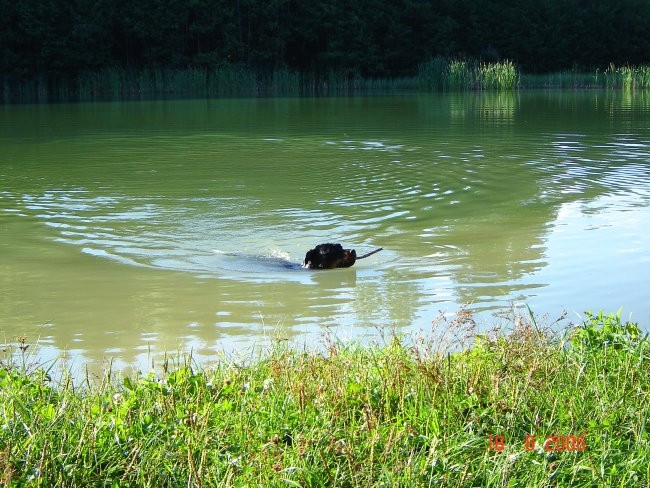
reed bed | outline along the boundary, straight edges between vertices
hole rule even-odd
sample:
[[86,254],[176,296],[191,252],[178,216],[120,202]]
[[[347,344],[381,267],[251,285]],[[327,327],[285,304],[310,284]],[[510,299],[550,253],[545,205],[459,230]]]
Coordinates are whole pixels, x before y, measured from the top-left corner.
[[611,65],[604,73],[604,76],[607,87],[616,88],[622,88],[627,90],[644,89],[650,88],[650,66],[626,66],[618,67]]
[[593,73],[585,73],[572,70],[567,70],[559,72],[538,75],[526,74],[521,76],[520,87],[525,88],[566,89],[602,89],[607,88],[604,78],[602,79],[599,72]]
[[24,340],[0,365],[0,482],[8,486],[332,486],[355,487],[408,486],[573,486],[648,486],[650,475],[650,343],[636,324],[622,321],[620,314],[587,314],[584,322],[559,332],[540,326],[533,316],[514,315],[489,333],[478,333],[471,313],[462,310],[455,318],[438,317],[428,334],[411,338],[392,334],[380,345],[345,344],[326,336],[321,350],[311,351],[277,344],[261,355],[217,361],[213,366],[198,367],[190,358],[162,364],[160,371],[119,377],[109,371],[101,380],[76,384],[67,378],[54,385],[47,370],[29,364]]
[[519,75],[518,71],[514,64],[510,61],[495,63],[481,63],[478,69],[478,83],[483,89],[502,90],[512,90],[518,87]]
[[620,66],[610,65],[605,71],[582,72],[575,69],[538,75],[520,73],[515,64],[508,60],[494,63],[481,63],[475,60],[461,60],[441,58],[436,58],[420,65],[418,77],[420,89],[432,91],[502,90],[547,88],[556,89],[610,89],[641,90],[650,89],[650,65],[634,66]]
[[257,72],[241,66],[223,66],[212,68],[191,68],[180,70],[146,68],[138,71],[111,68],[82,73],[74,79],[61,78],[53,79],[39,78],[12,88],[6,81],[2,88],[2,97],[5,103],[16,102],[37,102],[74,101],[154,99],[193,97],[208,98],[275,96],[311,96],[404,91],[418,89],[418,79],[410,77],[376,79],[363,77],[355,73],[332,71],[317,75],[313,73],[304,74],[288,69],[279,69],[269,72]]
[[128,70],[121,68],[105,68],[97,71],[81,73],[75,77],[39,77],[13,85],[5,78],[0,86],[3,103],[30,102],[153,99],[193,97],[206,98],[229,97],[341,95],[411,91],[462,91],[477,90],[506,91],[541,88],[564,89],[607,89],[644,90],[650,88],[650,66],[609,66],[605,71],[583,72],[572,70],[543,74],[522,74],[514,63],[508,60],[490,63],[473,60],[443,58],[439,57],[420,64],[416,75],[410,77],[378,78],[364,77],[359,72],[331,70],[323,73],[302,73],[286,68],[265,72],[258,72],[244,66],[232,65],[178,69],[146,68],[139,70]]
[[597,70],[591,73],[586,73],[572,70],[540,75],[521,75],[521,88],[549,88],[572,89],[619,89],[631,91],[636,90],[645,90],[650,88],[650,66],[645,65],[637,66],[619,66],[611,65],[604,71]]
[[517,88],[520,76],[517,67],[510,61],[506,60],[502,62],[487,63],[474,60],[464,60],[440,58],[436,58],[421,65],[419,71],[420,86],[425,89],[436,91],[496,90],[512,90]]
[[81,100],[110,99],[108,100],[164,98],[170,96],[191,96],[214,97],[239,96],[254,96],[258,94],[259,88],[258,78],[253,72],[241,67],[228,66],[213,69],[193,68],[181,70],[159,69],[144,69],[140,71],[132,71],[115,68],[102,70],[98,72],[84,73],[77,78],[77,94]]

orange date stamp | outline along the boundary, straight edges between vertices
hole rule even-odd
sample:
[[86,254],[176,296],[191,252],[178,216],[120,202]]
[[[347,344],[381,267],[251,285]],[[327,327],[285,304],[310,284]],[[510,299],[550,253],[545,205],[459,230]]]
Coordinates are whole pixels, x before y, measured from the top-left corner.
[[[586,435],[547,435],[543,443],[543,449],[547,452],[568,452],[585,451],[587,447],[586,439]],[[505,436],[501,435],[487,435],[488,443],[488,451],[503,452],[506,447],[506,443]],[[537,444],[537,438],[533,435],[529,435],[525,437],[523,445],[526,451],[535,451]]]

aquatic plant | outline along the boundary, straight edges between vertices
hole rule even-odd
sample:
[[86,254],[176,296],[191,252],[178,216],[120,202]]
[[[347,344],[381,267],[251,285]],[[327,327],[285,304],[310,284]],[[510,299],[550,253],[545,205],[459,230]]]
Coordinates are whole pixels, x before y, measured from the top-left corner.
[[122,68],[104,68],[97,71],[85,71],[72,78],[61,76],[54,78],[39,77],[11,87],[6,79],[1,87],[3,102],[43,102],[73,100],[110,100],[182,97],[273,96],[283,96],[357,94],[402,91],[416,91],[512,90],[518,88],[560,88],[565,89],[602,88],[638,90],[650,88],[650,65],[616,67],[612,64],[605,71],[581,72],[575,69],[553,73],[539,74],[522,74],[512,61],[481,63],[475,60],[437,57],[419,65],[417,75],[392,78],[371,78],[362,76],[359,72],[330,70],[325,73],[304,73],[284,68],[260,73],[241,65],[224,65],[178,69],[145,68],[138,70],[129,70]]
[[436,57],[428,61],[420,64],[418,68],[418,80],[420,88],[424,90],[441,91],[446,88],[445,81],[446,73],[449,67],[450,61],[448,58]]
[[515,66],[511,61],[507,61],[492,63],[482,63],[478,69],[478,82],[482,89],[511,90],[517,87],[519,75]]
[[621,88],[627,90],[642,89],[646,89],[650,88],[650,66],[646,65],[636,66],[629,66],[629,65],[618,67],[610,63],[610,66],[606,69],[604,75],[606,88]]
[[445,82],[444,84],[447,89],[456,90],[466,90],[471,88],[474,80],[473,71],[474,71],[468,61],[460,60],[452,60],[449,65],[445,74]]
[[438,57],[420,65],[418,75],[419,83],[422,88],[437,91],[447,90],[462,91],[471,89],[492,90],[511,90],[517,87],[519,76],[516,66],[510,61],[487,63],[479,63],[475,60],[453,59],[440,58]]

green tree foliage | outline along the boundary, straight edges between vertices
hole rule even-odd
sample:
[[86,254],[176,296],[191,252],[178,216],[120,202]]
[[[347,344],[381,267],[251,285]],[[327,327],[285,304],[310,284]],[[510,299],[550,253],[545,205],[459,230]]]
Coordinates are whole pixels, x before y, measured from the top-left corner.
[[80,74],[115,68],[124,70],[208,68],[238,66],[260,73],[288,69],[321,79],[334,72],[348,76],[390,77],[415,75],[420,64],[435,57],[465,57],[488,61],[512,60],[524,71],[535,73],[572,69],[605,69],[611,62],[618,65],[647,63],[650,52],[650,2],[643,0],[332,0],[325,2],[312,0],[23,0],[19,2],[0,0],[0,67],[4,86],[39,80],[76,79]]

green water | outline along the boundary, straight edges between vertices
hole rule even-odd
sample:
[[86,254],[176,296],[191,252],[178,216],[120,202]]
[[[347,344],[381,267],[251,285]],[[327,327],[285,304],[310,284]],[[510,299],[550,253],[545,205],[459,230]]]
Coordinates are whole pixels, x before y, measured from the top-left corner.
[[[650,321],[650,302],[646,284],[650,267],[650,93],[554,92],[434,94],[387,97],[206,100],[0,107],[0,340],[11,344],[18,336],[40,345],[39,353],[45,360],[64,355],[77,365],[115,363],[143,367],[164,352],[190,351],[208,361],[220,350],[234,351],[278,337],[316,345],[327,329],[342,338],[375,336],[389,326],[404,332],[427,331],[439,312],[455,312],[462,304],[475,311],[480,324],[491,325],[494,313],[528,305],[537,313],[554,318],[567,310],[572,318],[590,308],[620,309],[646,326]],[[364,253],[380,246],[385,249],[347,269],[317,272],[298,269],[307,249],[329,240]]]

